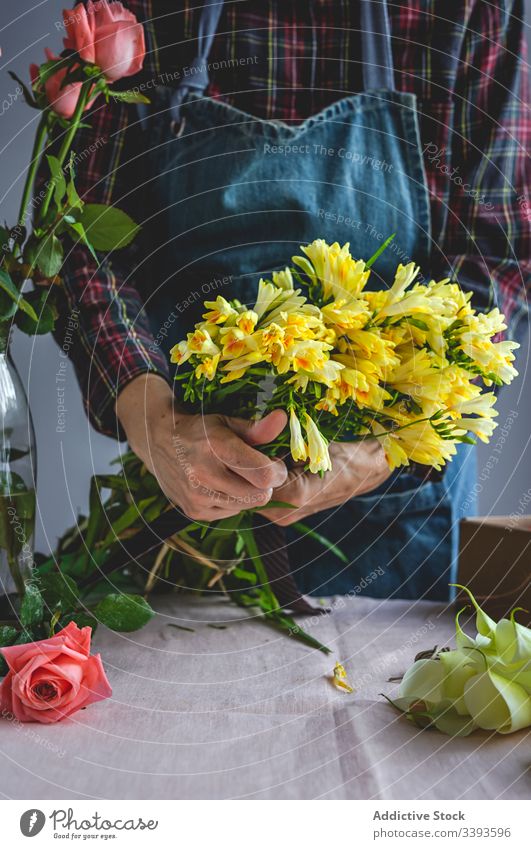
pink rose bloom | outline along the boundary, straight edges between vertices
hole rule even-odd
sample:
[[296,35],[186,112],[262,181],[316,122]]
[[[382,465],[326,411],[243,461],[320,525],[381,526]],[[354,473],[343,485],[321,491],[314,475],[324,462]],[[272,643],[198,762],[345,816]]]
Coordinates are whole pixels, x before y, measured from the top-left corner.
[[[61,89],[61,84],[67,72],[66,67],[58,71],[46,81],[44,88],[48,102],[53,111],[60,116],[66,119],[71,118],[75,110],[78,100],[81,88],[81,82],[70,83]],[[38,66],[33,63],[30,67],[30,77],[33,84],[38,79]],[[48,61],[59,60],[60,57],[54,56],[52,51],[46,48],[45,53]],[[85,110],[92,106],[90,101],[86,105]]]
[[64,41],[64,47],[78,52],[81,58],[87,62],[96,64],[101,68],[108,82],[113,82],[123,77],[134,75],[141,70],[145,56],[145,44],[143,27],[132,12],[124,8],[121,2],[110,3],[105,0],[89,1],[86,6],[80,3],[72,10],[63,10],[63,19],[67,35]]
[[53,723],[71,715],[78,710],[90,704],[110,697],[112,692],[99,655],[90,656],[91,627],[80,628],[72,621],[65,628],[53,637],[45,640],[0,649],[9,667],[8,673],[0,686],[0,707],[3,713],[10,712],[21,722]]

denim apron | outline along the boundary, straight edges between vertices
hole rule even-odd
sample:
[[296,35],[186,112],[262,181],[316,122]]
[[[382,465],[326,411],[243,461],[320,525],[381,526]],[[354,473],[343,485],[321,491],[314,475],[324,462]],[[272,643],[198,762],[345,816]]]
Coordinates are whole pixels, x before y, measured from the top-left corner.
[[[430,259],[430,208],[422,155],[415,95],[395,90],[386,2],[360,1],[364,91],[338,101],[297,125],[258,118],[204,95],[208,84],[208,56],[223,4],[204,5],[200,17],[197,58],[190,73],[177,87],[160,89],[151,105],[142,111],[148,192],[143,202],[150,205],[149,251],[139,277],[150,281],[142,293],[156,342],[167,352],[201,316],[203,300],[221,295],[254,303],[258,278],[286,265],[302,244],[318,239],[350,243],[352,256],[369,258],[391,232],[398,235],[373,268],[370,286],[391,285],[398,262],[414,261],[425,269]],[[455,578],[459,518],[471,513],[475,454],[464,445],[440,481],[423,483],[407,472],[396,473],[376,491],[304,520],[306,524],[338,545],[349,558],[346,566],[310,536],[287,529],[290,567],[301,591],[308,594],[358,593],[381,597],[448,599],[448,583]]]

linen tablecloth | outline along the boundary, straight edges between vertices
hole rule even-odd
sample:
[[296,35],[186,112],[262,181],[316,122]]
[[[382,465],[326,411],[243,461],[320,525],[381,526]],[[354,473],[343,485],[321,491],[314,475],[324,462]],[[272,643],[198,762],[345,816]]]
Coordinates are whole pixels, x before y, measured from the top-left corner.
[[[434,731],[420,731],[393,710],[379,693],[396,694],[396,686],[387,679],[403,672],[419,650],[453,644],[453,612],[435,603],[380,600],[358,597],[332,600],[333,613],[298,621],[334,651],[329,657],[286,637],[219,597],[210,601],[178,595],[158,600],[158,614],[143,631],[120,635],[99,627],[93,649],[101,653],[114,692],[112,699],[90,707],[53,727],[0,720],[0,791],[4,798],[25,799],[279,798],[290,799],[528,799],[531,791],[529,735],[523,732],[504,737],[479,731],[464,739],[452,739]],[[336,659],[345,666],[355,694],[339,692],[330,681]]]

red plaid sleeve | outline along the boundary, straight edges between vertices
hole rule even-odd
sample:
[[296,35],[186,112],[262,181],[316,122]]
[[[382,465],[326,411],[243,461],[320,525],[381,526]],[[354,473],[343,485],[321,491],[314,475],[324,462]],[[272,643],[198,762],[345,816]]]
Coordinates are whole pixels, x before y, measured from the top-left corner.
[[[165,358],[155,344],[135,281],[135,247],[118,250],[108,257],[102,256],[99,266],[84,247],[78,244],[67,255],[63,270],[63,294],[59,319],[55,335],[61,347],[69,327],[77,323],[77,334],[69,349],[90,419],[96,430],[123,439],[115,413],[115,400],[120,390],[137,375],[148,372],[168,377],[168,366]],[[84,202],[113,204],[128,211],[137,222],[141,222],[133,203],[127,161],[138,148],[139,128],[134,108],[115,102],[106,103],[100,99],[85,120],[86,125],[76,136],[75,151],[77,158],[77,188]]]
[[474,291],[475,301],[486,309],[496,305],[508,316],[511,336],[516,334],[520,319],[528,313],[531,276],[531,202],[528,194],[531,174],[528,154],[531,131],[528,84],[522,2],[491,4],[479,0],[470,6],[470,17],[465,23],[463,42],[456,75],[455,106],[451,136],[450,156],[428,157],[435,189],[444,200],[446,225],[442,237],[442,250],[439,255],[439,276],[443,276],[449,268],[465,287]]

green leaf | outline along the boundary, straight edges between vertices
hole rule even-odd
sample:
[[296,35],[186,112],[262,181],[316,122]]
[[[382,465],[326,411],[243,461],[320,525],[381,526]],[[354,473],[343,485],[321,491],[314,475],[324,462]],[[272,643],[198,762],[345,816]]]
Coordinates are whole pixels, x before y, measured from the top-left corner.
[[157,496],[150,496],[150,497],[139,501],[138,503],[132,503],[112,524],[111,529],[103,541],[102,546],[104,548],[115,542],[120,534],[127,529],[142,517],[145,511],[157,498]]
[[386,249],[390,243],[395,239],[396,233],[391,234],[384,242],[365,264],[365,268],[366,270],[372,267],[372,266],[380,256]]
[[429,328],[425,321],[409,316],[407,320],[409,324],[410,324],[417,328],[427,332],[429,331]]
[[118,208],[101,204],[85,204],[79,219],[82,223],[88,237],[96,250],[107,251],[125,247],[134,239],[140,229],[130,216]]
[[100,495],[96,476],[92,476],[90,483],[89,498],[89,513],[87,529],[85,536],[84,545],[80,558],[80,574],[84,573],[88,566],[93,548],[97,539],[103,532],[105,525],[106,518]]
[[108,95],[118,101],[126,103],[140,103],[149,104],[150,100],[145,96],[133,90],[123,91],[118,91],[108,90]]
[[99,602],[94,612],[97,619],[112,630],[125,632],[134,631],[143,627],[153,617],[154,612],[150,605],[142,596],[129,594],[110,594]]
[[77,209],[82,210],[84,205],[83,201],[82,201],[77,192],[73,178],[69,182],[67,186],[67,198],[69,205],[71,209]]
[[256,574],[236,566],[231,572],[232,576],[238,579],[242,580],[247,581],[252,584],[256,584],[257,579]]
[[[17,629],[11,626],[0,626],[0,648],[10,646],[15,642],[18,633]],[[8,670],[8,665],[0,651],[0,678],[7,674]]]
[[15,322],[18,328],[28,335],[42,335],[53,331],[57,314],[56,306],[51,303],[50,293],[49,289],[40,287],[26,296],[26,300],[33,308],[37,317],[37,322],[25,313],[19,311],[15,318]]
[[305,631],[289,616],[278,611],[266,611],[264,614],[265,618],[279,629],[288,633],[289,636],[301,642],[326,654],[330,654],[332,650]]
[[106,474],[95,475],[97,483],[99,489],[119,490],[125,492],[136,492],[141,485],[139,481],[128,479],[120,475]]
[[66,221],[66,216],[65,219],[69,230],[78,237],[81,242],[88,248],[91,254],[99,265],[99,260],[93,246],[88,238],[83,224],[79,221]]
[[44,601],[48,608],[53,611],[60,605],[62,612],[73,611],[79,605],[79,590],[75,581],[70,577],[60,572],[54,573],[42,576],[40,580],[41,591]]
[[32,236],[28,242],[24,250],[24,257],[32,266],[37,267],[45,277],[52,277],[56,275],[60,272],[63,261],[63,249],[60,241],[54,233],[49,233],[42,239]]
[[277,610],[280,606],[269,583],[268,577],[256,542],[253,530],[250,528],[242,528],[239,532],[244,541],[248,556],[256,572],[258,580],[261,585],[261,589],[264,596],[264,600],[267,604],[270,610]]
[[0,627],[0,647],[5,647],[9,646],[13,644],[17,636],[17,629],[12,626],[4,625]]
[[31,304],[24,298],[15,285],[8,273],[4,270],[0,268],[0,290],[4,292],[15,304],[37,322],[37,316]]
[[0,251],[5,252],[10,251],[10,245],[9,245],[11,238],[10,231],[6,228],[0,225]]
[[70,622],[74,622],[79,628],[87,627],[87,626],[92,628],[92,636],[93,636],[98,626],[98,622],[94,616],[84,612],[68,613],[60,619],[57,626],[61,629],[67,626]]
[[23,626],[30,626],[38,625],[43,619],[44,608],[42,595],[36,585],[28,583],[25,588],[25,593],[22,600],[20,612],[20,621]]
[[17,304],[4,290],[0,288],[0,320],[6,321],[12,318],[17,311]]
[[326,549],[327,549],[334,554],[344,563],[348,565],[350,561],[346,555],[341,551],[342,550],[324,536],[319,533],[312,528],[301,522],[297,522],[292,526],[303,534],[306,534],[317,541]]
[[19,645],[26,644],[32,642],[36,639],[36,634],[29,629],[25,627],[19,634],[13,645]]
[[59,207],[66,192],[66,181],[60,162],[55,156],[47,154],[46,156],[52,177],[52,181],[54,186],[54,191],[53,195],[55,203]]

